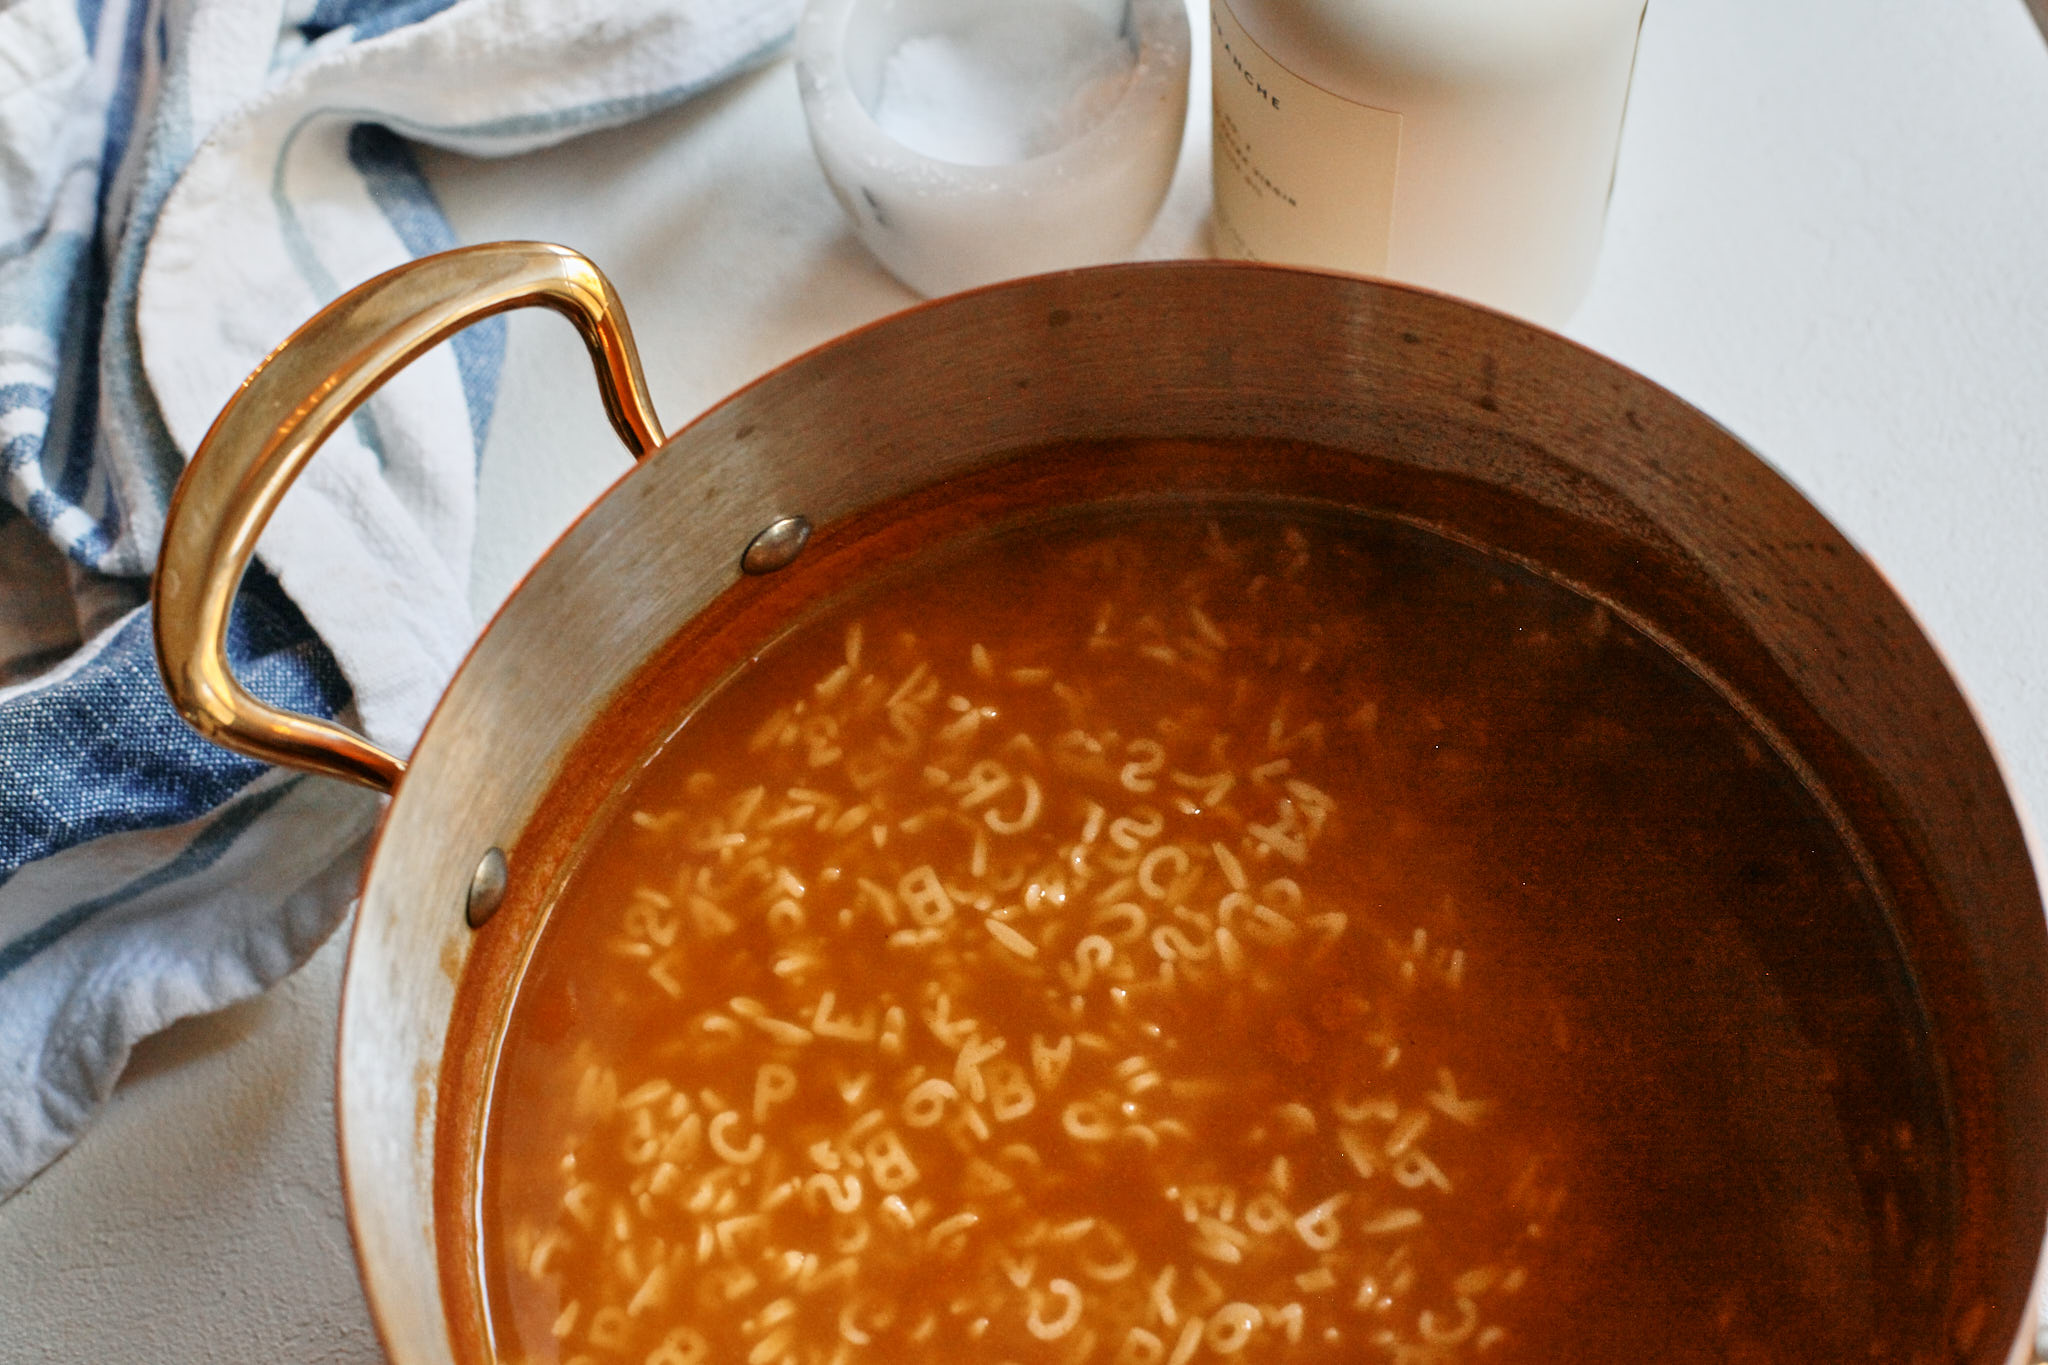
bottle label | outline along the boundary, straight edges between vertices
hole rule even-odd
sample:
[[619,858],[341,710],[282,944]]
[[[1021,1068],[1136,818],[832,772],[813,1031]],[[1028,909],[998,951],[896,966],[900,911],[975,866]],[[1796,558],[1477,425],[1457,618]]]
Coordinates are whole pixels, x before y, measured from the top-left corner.
[[1387,268],[1402,116],[1345,99],[1292,74],[1248,36],[1225,0],[1212,0],[1213,174],[1217,244],[1220,254],[1254,260],[1318,266],[1377,275]]

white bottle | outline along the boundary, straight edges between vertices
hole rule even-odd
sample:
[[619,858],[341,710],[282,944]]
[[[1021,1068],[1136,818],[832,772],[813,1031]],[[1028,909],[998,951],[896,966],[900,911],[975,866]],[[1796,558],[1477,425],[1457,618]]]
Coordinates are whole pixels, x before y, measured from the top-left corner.
[[1466,297],[1554,327],[1563,323],[1588,286],[1597,255],[1645,0],[1211,0],[1217,251],[1223,255],[1379,275]]

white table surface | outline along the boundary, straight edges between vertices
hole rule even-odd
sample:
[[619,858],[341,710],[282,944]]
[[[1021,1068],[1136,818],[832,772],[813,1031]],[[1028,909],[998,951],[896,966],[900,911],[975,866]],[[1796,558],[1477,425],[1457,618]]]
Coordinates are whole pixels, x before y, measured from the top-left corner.
[[[1601,272],[1569,333],[1660,381],[1720,420],[1781,468],[1891,576],[1972,694],[2025,806],[2048,813],[2048,52],[2020,0],[1650,0]],[[379,1358],[352,1267],[332,1148],[331,1041],[342,954],[340,937],[270,997],[176,1028],[140,1049],[110,1108],[81,1145],[0,1210],[0,1361],[75,1362],[356,1362]],[[550,238],[582,248],[610,274],[631,311],[659,409],[673,429],[776,362],[911,301],[856,245],[813,162],[785,62],[684,109],[505,165],[430,156],[429,172],[464,238]],[[485,469],[474,600],[487,613],[579,507],[626,467],[597,407],[587,365],[566,323],[518,315]],[[1199,53],[1190,134],[1179,178],[1146,255],[1202,254],[1207,210],[1207,71]]]

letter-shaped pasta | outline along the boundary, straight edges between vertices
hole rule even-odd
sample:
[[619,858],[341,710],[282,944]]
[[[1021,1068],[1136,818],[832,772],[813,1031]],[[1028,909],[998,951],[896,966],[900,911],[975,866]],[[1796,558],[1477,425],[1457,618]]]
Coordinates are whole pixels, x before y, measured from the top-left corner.
[[1056,1045],[1046,1045],[1041,1035],[1033,1034],[1032,1053],[1033,1070],[1041,1088],[1049,1091],[1058,1085],[1071,1061],[1075,1041],[1071,1035],[1063,1036]]
[[1249,1240],[1246,1234],[1217,1218],[1204,1215],[1197,1218],[1196,1249],[1203,1255],[1226,1264],[1236,1265],[1242,1262],[1244,1249]]
[[956,1057],[954,1083],[959,1092],[977,1103],[987,1100],[988,1090],[982,1068],[983,1064],[995,1058],[1005,1049],[1006,1040],[1000,1037],[988,1042],[975,1035],[963,1043]]
[[882,1030],[878,1045],[884,1054],[894,1057],[903,1055],[905,1047],[905,1031],[907,1027],[907,1017],[901,1005],[890,1005],[884,1015]]
[[942,1079],[934,1077],[925,1080],[913,1088],[905,1098],[901,1110],[904,1122],[913,1128],[925,1128],[935,1126],[943,1119],[946,1102],[958,1099],[958,1092],[954,1085]]
[[1251,1199],[1246,1206],[1244,1213],[1245,1225],[1254,1233],[1264,1235],[1277,1231],[1291,1221],[1289,1213],[1277,1196],[1269,1192],[1262,1192]]
[[988,1085],[988,1099],[992,1110],[998,1122],[1012,1122],[1030,1113],[1035,1107],[1037,1096],[1023,1067],[1014,1061],[1004,1059],[991,1064],[985,1071]]
[[1111,843],[1127,852],[1135,853],[1143,842],[1157,837],[1164,828],[1164,816],[1156,809],[1148,806],[1139,808],[1132,816],[1121,817],[1111,823],[1109,834]]
[[1425,1218],[1420,1211],[1411,1207],[1390,1209],[1367,1219],[1359,1226],[1364,1235],[1373,1236],[1387,1235],[1404,1231],[1421,1225]]
[[1287,1341],[1291,1344],[1298,1343],[1302,1336],[1305,1316],[1303,1306],[1298,1302],[1291,1302],[1276,1310],[1269,1306],[1264,1309],[1267,1324],[1281,1326]]
[[951,1248],[945,1248],[945,1244],[954,1239],[961,1238],[964,1233],[980,1222],[980,1214],[970,1211],[962,1211],[942,1220],[931,1228],[927,1234],[927,1245],[936,1249],[948,1249],[950,1254],[957,1255],[961,1247],[957,1241]]
[[625,1312],[616,1306],[608,1306],[600,1309],[593,1315],[587,1334],[590,1344],[614,1351],[623,1349],[628,1339],[630,1326]]
[[[1153,900],[1165,900],[1174,883],[1186,876],[1192,865],[1190,857],[1184,849],[1172,844],[1165,844],[1151,850],[1140,863],[1137,872],[1137,883],[1141,891]],[[1166,880],[1161,880],[1161,871],[1170,866],[1170,870],[1165,873]]]
[[863,1149],[871,1175],[877,1186],[890,1194],[907,1188],[919,1179],[919,1171],[898,1134],[892,1129],[885,1129],[869,1139]]
[[1164,1344],[1158,1336],[1141,1327],[1133,1327],[1128,1332],[1114,1359],[1113,1365],[1161,1365],[1166,1354]]
[[1015,819],[1002,819],[992,805],[982,815],[989,830],[1001,835],[1011,835],[1026,832],[1036,825],[1042,809],[1042,795],[1038,784],[1034,778],[1027,774],[1020,779],[1024,788],[1024,804]]
[[855,1345],[865,1345],[870,1343],[872,1339],[868,1333],[857,1326],[856,1315],[862,1301],[857,1298],[846,1302],[839,1315],[839,1333],[844,1340]]
[[1430,1105],[1454,1121],[1466,1126],[1475,1126],[1491,1106],[1489,1101],[1463,1098],[1458,1094],[1454,1074],[1447,1068],[1438,1068],[1438,1089],[1427,1096]]
[[1237,938],[1227,926],[1218,925],[1214,932],[1218,955],[1225,970],[1233,974],[1241,973],[1245,964],[1245,954],[1242,946]]
[[1149,918],[1143,907],[1131,901],[1120,901],[1095,914],[1093,925],[1115,943],[1130,943],[1142,939],[1149,924]]
[[1433,1310],[1425,1309],[1419,1314],[1418,1329],[1424,1341],[1437,1346],[1452,1346],[1460,1344],[1472,1335],[1478,1324],[1478,1311],[1476,1303],[1470,1297],[1461,1297],[1457,1299],[1458,1318],[1447,1325]]
[[895,894],[867,878],[860,878],[856,884],[855,908],[865,905],[871,906],[886,925],[893,927],[900,923]]
[[1426,1110],[1411,1110],[1397,1121],[1385,1140],[1383,1150],[1390,1159],[1399,1158],[1415,1145],[1427,1131],[1431,1121],[1431,1114]]
[[984,924],[991,936],[1006,949],[1021,958],[1031,960],[1037,958],[1038,946],[1012,926],[992,916],[984,920]]
[[775,1105],[786,1102],[796,1094],[798,1085],[796,1073],[787,1064],[771,1062],[762,1065],[757,1071],[753,1103],[753,1120],[757,1127],[765,1122],[769,1111]]
[[739,1115],[733,1111],[723,1111],[712,1118],[707,1131],[707,1137],[714,1152],[723,1160],[732,1165],[748,1165],[760,1159],[766,1146],[760,1132],[752,1134],[744,1147],[734,1146],[729,1135],[739,1121]]
[[1397,1101],[1389,1097],[1379,1096],[1367,1096],[1354,1102],[1339,1097],[1332,1101],[1332,1111],[1343,1123],[1354,1124],[1363,1122],[1369,1118],[1388,1123],[1394,1122],[1400,1116],[1400,1107]]
[[1084,1250],[1078,1254],[1082,1270],[1091,1278],[1104,1283],[1117,1283],[1127,1278],[1137,1269],[1138,1257],[1125,1238],[1112,1224],[1100,1224],[1096,1240],[1107,1245],[1112,1254],[1109,1258]]
[[[1048,1282],[1044,1292],[1033,1292],[1030,1310],[1026,1319],[1027,1330],[1036,1338],[1043,1341],[1054,1341],[1065,1337],[1078,1323],[1084,1309],[1084,1300],[1080,1291],[1072,1282],[1062,1278],[1055,1278]],[[1047,1318],[1045,1313],[1048,1297],[1061,1300],[1061,1309],[1055,1317]]]
[[1013,778],[1004,765],[994,759],[983,759],[972,765],[967,776],[953,788],[964,793],[958,804],[960,810],[967,811],[982,805],[1009,788],[1013,782]]
[[666,896],[661,898],[663,904],[657,904],[650,898],[640,898],[648,893],[644,887],[628,908],[623,918],[623,931],[629,938],[648,943],[660,948],[672,947],[682,926],[680,914],[664,913],[669,907]]
[[1109,967],[1115,958],[1115,946],[1102,935],[1090,934],[1076,942],[1073,965],[1060,964],[1060,974],[1073,989],[1079,991],[1087,989],[1096,973]]
[[1271,907],[1262,903],[1252,904],[1245,920],[1239,927],[1245,935],[1268,946],[1276,946],[1293,941],[1300,933],[1299,926]]
[[1396,1161],[1393,1168],[1394,1179],[1405,1188],[1415,1189],[1428,1184],[1447,1194],[1451,1191],[1451,1182],[1445,1173],[1419,1148],[1410,1148]]
[[859,1177],[849,1172],[837,1177],[824,1171],[811,1176],[804,1184],[804,1204],[813,1212],[822,1212],[822,1205],[829,1205],[835,1213],[850,1214],[858,1210],[862,1203],[863,1191]]
[[1241,862],[1235,853],[1221,842],[1213,842],[1210,848],[1217,864],[1234,892],[1243,893],[1248,890],[1248,879]]
[[1154,929],[1150,938],[1156,956],[1164,962],[1183,960],[1198,961],[1208,959],[1215,950],[1208,941],[1195,941],[1180,925],[1168,924]]
[[645,1365],[701,1365],[709,1356],[708,1340],[699,1332],[690,1326],[680,1326],[670,1330],[646,1359]]
[[1149,1286],[1149,1297],[1152,1309],[1163,1325],[1170,1329],[1178,1324],[1180,1316],[1171,1292],[1176,1278],[1177,1268],[1168,1264]]
[[566,1243],[567,1239],[558,1229],[544,1234],[533,1247],[527,1266],[530,1275],[535,1279],[545,1279],[551,1272],[555,1256]]
[[1290,878],[1277,878],[1266,883],[1261,889],[1260,896],[1261,900],[1290,916],[1299,914],[1305,903],[1305,898],[1299,883]]
[[1262,1324],[1263,1316],[1257,1307],[1243,1302],[1230,1302],[1217,1309],[1208,1320],[1205,1335],[1207,1346],[1218,1355],[1230,1355],[1241,1351],[1250,1341],[1255,1330]]
[[703,1115],[691,1111],[667,1137],[659,1154],[659,1159],[665,1162],[686,1164],[694,1158],[701,1144],[704,1124]]
[[942,924],[953,916],[956,907],[934,868],[928,863],[906,872],[899,881],[898,893],[913,918],[921,925],[932,927]]
[[1336,1215],[1350,1197],[1347,1192],[1326,1199],[1295,1219],[1294,1226],[1299,1237],[1308,1248],[1315,1251],[1327,1251],[1334,1247],[1341,1237],[1341,1228]]
[[769,907],[768,922],[771,931],[782,937],[789,937],[801,932],[805,925],[805,917],[802,907],[794,899],[784,898],[776,901]]
[[826,991],[820,997],[811,1019],[811,1030],[818,1035],[853,1042],[870,1042],[876,1037],[876,1022],[873,1007],[868,1007],[857,1021],[835,1015],[836,992]]
[[1157,740],[1139,739],[1130,742],[1125,750],[1134,759],[1122,768],[1119,782],[1128,791],[1139,794],[1151,793],[1158,786],[1156,776],[1163,768],[1166,761],[1166,750]]
[[1283,797],[1277,804],[1278,815],[1270,825],[1248,824],[1246,829],[1254,841],[1289,862],[1298,865],[1306,863],[1308,847],[1305,835],[1300,829],[1298,813],[1292,801]]
[[631,1165],[643,1165],[653,1160],[659,1151],[661,1139],[655,1130],[652,1113],[645,1107],[633,1109],[629,1132],[622,1146],[622,1154]]
[[1077,1140],[1087,1142],[1105,1142],[1114,1135],[1114,1129],[1102,1105],[1088,1100],[1077,1100],[1067,1105],[1062,1115],[1062,1126],[1068,1134]]

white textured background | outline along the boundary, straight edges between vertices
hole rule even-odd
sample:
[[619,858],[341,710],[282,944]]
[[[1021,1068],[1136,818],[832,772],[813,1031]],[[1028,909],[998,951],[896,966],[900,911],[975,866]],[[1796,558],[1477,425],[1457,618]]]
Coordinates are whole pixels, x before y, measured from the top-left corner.
[[[1790,476],[1890,574],[1972,693],[2026,803],[2048,811],[2048,51],[2019,0],[1651,0],[1601,273],[1570,333],[1669,386],[1732,428]],[[0,1361],[242,1365],[374,1361],[378,1354],[354,1279],[331,1148],[331,1038],[341,959],[339,940],[271,997],[176,1029],[140,1050],[114,1105],[83,1145],[0,1210]],[[674,428],[767,367],[909,300],[853,243],[810,157],[789,69],[779,65],[688,109],[505,166],[435,158],[429,168],[465,238],[548,237],[582,248],[610,273],[631,309],[661,412]],[[626,465],[596,406],[587,364],[565,323],[528,314],[512,321],[509,365],[486,466],[476,602],[488,611],[570,516]],[[1198,54],[1194,128],[1173,199],[1147,247],[1155,255],[1199,252],[1206,195],[1206,69]]]

